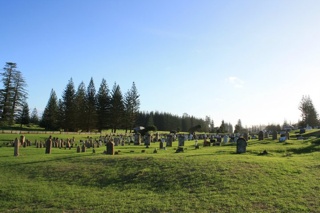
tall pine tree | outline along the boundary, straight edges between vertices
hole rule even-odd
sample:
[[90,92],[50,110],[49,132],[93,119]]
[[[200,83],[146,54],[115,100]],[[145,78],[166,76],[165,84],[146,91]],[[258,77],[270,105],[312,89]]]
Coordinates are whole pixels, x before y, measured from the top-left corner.
[[75,98],[75,122],[76,122],[75,126],[76,130],[80,130],[85,131],[87,127],[86,124],[86,120],[84,117],[84,116],[86,113],[86,102],[87,104],[86,97],[86,90],[84,82],[81,82],[79,86],[78,87]]
[[55,92],[52,88],[48,102],[43,113],[42,118],[40,124],[40,126],[45,128],[47,130],[56,130],[59,128],[58,123],[58,113],[59,113],[57,97]]
[[120,86],[115,83],[112,90],[111,95],[111,123],[114,134],[115,133],[117,129],[123,127],[124,115],[124,105],[122,93],[120,87]]
[[64,90],[62,98],[63,115],[63,119],[61,122],[62,128],[66,131],[74,131],[75,129],[75,104],[75,91],[74,84],[72,78],[71,78],[68,83],[65,90]]
[[133,83],[130,91],[129,89],[125,95],[124,101],[125,113],[125,123],[126,133],[129,127],[130,129],[130,133],[133,128],[137,119],[137,116],[139,111],[140,105],[140,101],[139,99],[140,95],[139,95],[136,87],[134,81]]
[[110,126],[110,112],[111,98],[109,93],[110,93],[107,83],[105,79],[102,79],[98,92],[96,96],[97,104],[97,113],[98,117],[97,122],[97,126],[99,130],[100,131],[104,129],[108,129]]
[[91,131],[96,128],[96,121],[97,117],[96,106],[96,92],[94,84],[92,77],[91,79],[88,86],[86,96],[86,116],[87,127],[87,131]]

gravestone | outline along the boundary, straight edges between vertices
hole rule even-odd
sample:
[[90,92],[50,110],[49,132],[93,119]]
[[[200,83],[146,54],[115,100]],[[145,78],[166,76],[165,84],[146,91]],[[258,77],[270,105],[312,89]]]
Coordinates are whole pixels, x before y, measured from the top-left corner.
[[290,138],[289,132],[287,131],[285,135],[286,135],[287,140],[291,139]]
[[180,146],[184,146],[185,141],[185,137],[182,135],[181,134],[178,138],[178,144],[179,148]]
[[244,138],[239,138],[237,141],[237,148],[236,152],[239,154],[247,152],[246,151],[247,142],[246,141]]
[[170,134],[166,136],[168,137],[167,138],[166,147],[172,147],[172,144],[173,138],[171,134]]
[[264,135],[265,138],[269,138],[269,134],[267,130]]
[[164,148],[164,139],[161,139],[159,142],[159,148],[162,149]]
[[260,131],[258,135],[258,140],[260,141],[264,139],[264,135],[263,131]]
[[19,156],[19,148],[20,144],[18,143],[20,143],[17,137],[14,142],[14,156]]
[[155,134],[155,142],[159,141],[160,140],[160,136],[158,132]]
[[272,134],[272,140],[277,140],[277,131],[273,131]]
[[234,142],[236,143],[239,138],[238,136],[234,136]]
[[217,136],[217,141],[216,145],[220,145],[220,144],[222,140],[221,136],[219,136],[221,135]]
[[86,145],[84,143],[81,148],[81,152],[86,152]]
[[228,135],[225,135],[223,138],[223,143],[227,143],[229,138]]
[[279,142],[285,142],[286,140],[286,135],[285,134],[281,134],[279,140]]
[[203,146],[205,147],[206,146],[210,146],[211,145],[210,141],[207,141],[207,139],[204,139]]
[[305,128],[301,128],[300,130],[300,134],[304,134],[306,132]]
[[106,149],[106,154],[110,155],[114,155],[114,143],[110,141],[106,144],[107,151]]
[[21,134],[20,139],[21,146],[26,147],[25,141],[25,137],[26,136],[22,135]]
[[140,145],[141,141],[141,135],[138,133],[134,135],[134,145]]
[[150,146],[151,142],[151,136],[148,132],[145,136],[144,141],[144,145],[148,148]]
[[52,144],[52,139],[50,138],[52,138],[50,135],[46,142],[46,145],[45,154],[51,154]]
[[80,146],[77,146],[77,153],[80,153],[81,151],[81,150]]
[[114,146],[118,146],[120,143],[120,138],[114,138]]
[[23,147],[26,148],[27,146],[27,142],[26,140],[23,144]]

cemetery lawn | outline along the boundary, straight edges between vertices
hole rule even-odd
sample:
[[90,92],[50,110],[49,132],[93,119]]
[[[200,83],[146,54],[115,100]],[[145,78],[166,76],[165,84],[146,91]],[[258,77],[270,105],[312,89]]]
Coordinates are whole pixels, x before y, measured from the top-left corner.
[[[174,153],[178,142],[174,142],[172,147],[153,153],[154,149],[159,147],[159,143],[151,143],[151,147],[128,145],[114,147],[119,154],[112,156],[103,154],[105,147],[96,148],[95,155],[90,148],[84,153],[76,153],[76,149],[63,149],[53,148],[51,154],[44,154],[46,149],[33,146],[24,148],[20,146],[20,154],[17,158],[13,156],[13,147],[0,146],[0,212],[236,212],[320,212],[320,139],[313,136],[305,140],[292,139],[280,144],[277,140],[266,139],[262,141],[254,140],[249,140],[246,154],[236,154],[236,145],[230,143],[220,146],[203,147],[200,139],[200,149],[194,149],[194,141],[186,141],[184,153]],[[4,141],[9,138],[13,139],[17,136],[1,134],[0,141]],[[26,135],[27,139],[34,141],[36,137],[45,137],[40,135]],[[261,155],[264,150],[269,154]],[[140,152],[145,149],[145,153]]]

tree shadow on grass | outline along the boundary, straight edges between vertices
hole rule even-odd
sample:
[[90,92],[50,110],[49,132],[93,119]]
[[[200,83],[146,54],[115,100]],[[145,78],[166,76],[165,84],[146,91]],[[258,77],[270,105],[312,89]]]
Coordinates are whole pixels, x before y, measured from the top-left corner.
[[305,147],[299,148],[292,148],[286,150],[295,154],[303,154],[315,152],[320,152],[320,139],[315,140],[317,141],[313,141],[311,145]]

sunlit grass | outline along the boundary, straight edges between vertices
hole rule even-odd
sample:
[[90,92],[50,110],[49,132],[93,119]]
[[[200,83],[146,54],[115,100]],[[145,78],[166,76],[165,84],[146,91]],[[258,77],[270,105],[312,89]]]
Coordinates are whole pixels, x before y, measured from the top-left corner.
[[[86,153],[76,153],[76,148],[68,149],[53,148],[52,154],[46,154],[44,149],[32,147],[20,148],[20,157],[13,157],[13,147],[0,147],[0,154],[0,212],[176,212],[320,212],[320,185],[320,140],[314,137],[303,141],[293,139],[282,143],[268,139],[262,141],[252,140],[248,141],[247,153],[241,154],[236,154],[236,145],[230,143],[219,146],[201,147],[203,141],[199,141],[200,149],[194,149],[194,141],[186,141],[184,153],[174,153],[178,142],[173,142],[173,147],[153,153],[154,148],[159,148],[159,143],[151,143],[151,147],[128,145],[114,147],[119,154],[112,156],[102,154],[106,147],[97,148],[94,155],[90,147]],[[269,154],[261,155],[264,150]],[[140,152],[145,149],[145,153]]]

